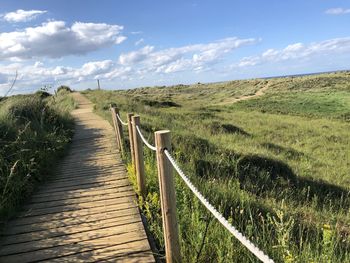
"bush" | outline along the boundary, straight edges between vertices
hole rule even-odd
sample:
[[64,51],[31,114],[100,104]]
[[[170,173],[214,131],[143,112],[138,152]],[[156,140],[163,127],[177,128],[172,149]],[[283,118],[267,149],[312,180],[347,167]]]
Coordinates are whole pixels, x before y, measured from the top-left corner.
[[65,91],[69,92],[73,92],[73,91],[69,86],[61,85],[62,86],[58,87],[57,92],[58,93],[64,90]]
[[142,100],[142,102],[143,104],[148,106],[161,108],[168,107],[180,107],[182,106],[172,101],[164,101],[148,100]]
[[38,91],[34,94],[36,95],[43,99],[48,97],[53,96],[51,94],[45,91],[41,90]]

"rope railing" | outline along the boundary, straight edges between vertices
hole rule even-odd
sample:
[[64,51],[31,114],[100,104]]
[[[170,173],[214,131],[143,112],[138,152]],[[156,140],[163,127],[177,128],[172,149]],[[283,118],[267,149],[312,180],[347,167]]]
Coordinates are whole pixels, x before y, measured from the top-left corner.
[[[229,222],[199,191],[192,183],[188,177],[184,173],[170,153],[171,146],[170,131],[159,131],[155,132],[155,146],[151,145],[145,138],[140,128],[140,116],[128,113],[128,122],[123,122],[119,115],[119,110],[116,108],[112,108],[112,113],[114,117],[116,116],[120,123],[128,127],[132,159],[136,175],[138,191],[141,196],[145,197],[146,193],[145,170],[144,164],[143,149],[142,142],[152,151],[156,151],[157,159],[161,206],[163,221],[165,250],[166,252],[166,262],[181,262],[180,244],[179,240],[177,219],[176,210],[176,201],[175,188],[172,173],[174,168],[186,185],[206,208],[237,240],[260,260],[265,263],[270,263],[275,262],[255,245]],[[123,127],[120,125],[115,125],[116,137],[119,142],[118,147],[123,153]]]
[[154,151],[156,151],[156,147],[151,145],[151,144],[147,142],[147,141],[144,137],[139,127],[139,126],[136,125],[136,129],[140,137],[145,145],[150,149]]
[[192,183],[189,179],[184,173],[171,155],[167,149],[164,152],[170,162],[185,183],[190,189],[193,193],[209,211],[230,233],[234,236],[250,251],[258,258],[265,263],[270,263],[275,262],[266,255],[266,254],[257,247],[247,238],[240,233],[235,227],[231,225],[223,215],[219,213],[217,209],[212,205],[209,202],[199,191]]
[[116,115],[118,119],[122,125],[126,126],[129,124],[127,122],[123,122],[120,116],[118,115],[120,114],[116,114]]

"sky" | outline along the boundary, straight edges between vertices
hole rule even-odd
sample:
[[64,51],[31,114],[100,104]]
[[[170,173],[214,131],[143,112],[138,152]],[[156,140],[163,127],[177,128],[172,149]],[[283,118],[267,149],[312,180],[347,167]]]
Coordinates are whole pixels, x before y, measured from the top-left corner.
[[35,0],[0,0],[0,95],[5,94],[18,71],[18,76],[12,93],[25,93],[49,86],[68,85],[75,89],[96,88],[98,78],[103,89],[121,89],[151,86],[213,82],[229,80],[275,76],[350,69],[350,2],[333,0],[291,0],[287,1],[273,0],[182,0],[172,1],[166,0],[142,1],[130,0],[126,1],[106,0],[63,0],[57,1]]

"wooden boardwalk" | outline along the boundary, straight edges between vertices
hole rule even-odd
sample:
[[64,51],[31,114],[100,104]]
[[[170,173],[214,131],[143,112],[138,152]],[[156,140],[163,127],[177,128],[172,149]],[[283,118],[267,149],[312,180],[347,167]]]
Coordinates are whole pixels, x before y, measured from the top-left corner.
[[9,222],[0,240],[0,262],[8,263],[15,262],[37,262],[41,261],[56,262],[154,262],[154,260],[136,203],[135,193],[127,177],[126,171],[119,154],[116,150],[114,132],[110,124],[92,112],[92,104],[79,93],[73,93],[74,97],[79,104],[79,108],[73,111],[76,122],[76,132],[68,154],[58,167],[55,176],[39,188],[15,219]]

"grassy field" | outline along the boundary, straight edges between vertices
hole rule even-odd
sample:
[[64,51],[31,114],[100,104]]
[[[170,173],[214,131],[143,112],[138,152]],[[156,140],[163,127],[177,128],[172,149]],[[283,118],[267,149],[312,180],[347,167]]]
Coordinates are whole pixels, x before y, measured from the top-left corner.
[[[85,91],[86,96],[96,103],[96,112],[110,120],[109,103],[116,103],[121,110],[124,121],[126,112],[140,113],[143,133],[153,143],[153,132],[162,129],[170,129],[172,133],[173,153],[181,166],[201,192],[241,231],[262,249],[278,262],[350,262],[350,77],[350,72],[340,72],[318,75],[270,79],[259,79],[208,84],[182,85],[170,87],[155,87],[121,91]],[[212,218],[176,175],[176,188],[182,252],[185,262],[258,262],[255,258]],[[162,235],[155,154],[145,148],[148,194],[146,200],[140,200],[140,205],[149,222],[151,231],[162,254],[164,246]],[[253,95],[266,86],[263,95],[233,103],[238,98]],[[130,177],[135,177],[128,157]]]
[[69,95],[69,92],[63,89],[58,92],[56,96],[52,96],[45,92],[38,92],[33,95],[17,95],[6,98],[2,98],[0,102],[0,226],[2,221],[11,216],[21,202],[28,197],[35,187],[38,182],[44,180],[50,173],[52,165],[63,152],[73,133],[73,121],[68,112],[76,106],[73,100]]

